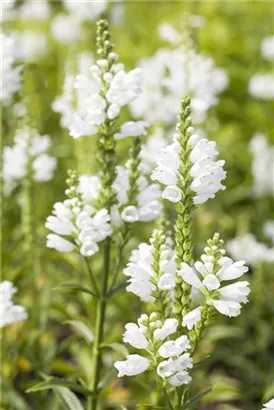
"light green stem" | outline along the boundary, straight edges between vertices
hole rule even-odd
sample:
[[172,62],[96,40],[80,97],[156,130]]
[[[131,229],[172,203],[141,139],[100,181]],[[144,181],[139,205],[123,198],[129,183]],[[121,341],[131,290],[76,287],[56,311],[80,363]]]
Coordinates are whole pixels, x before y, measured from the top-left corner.
[[107,238],[105,243],[104,254],[104,271],[102,280],[102,284],[100,297],[97,303],[96,314],[95,335],[93,347],[93,362],[92,383],[91,388],[94,395],[93,396],[91,402],[91,410],[96,410],[99,396],[98,386],[100,378],[101,360],[100,346],[103,341],[104,335],[104,327],[106,310],[107,300],[107,290],[110,267],[111,238]]

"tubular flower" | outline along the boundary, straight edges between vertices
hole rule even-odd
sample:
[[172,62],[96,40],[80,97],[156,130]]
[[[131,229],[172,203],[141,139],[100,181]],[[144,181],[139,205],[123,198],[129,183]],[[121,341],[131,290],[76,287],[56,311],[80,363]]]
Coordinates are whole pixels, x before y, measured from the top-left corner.
[[12,298],[13,294],[17,292],[17,288],[13,286],[13,284],[9,281],[4,281],[0,283],[0,313],[1,311],[0,320],[0,328],[12,323],[20,321],[25,320],[28,316],[25,310],[25,308],[19,305],[13,305]]
[[268,402],[262,405],[265,407],[261,410],[274,410],[274,398],[272,399]]
[[1,33],[1,72],[2,76],[1,83],[1,90],[0,97],[3,103],[4,104],[8,104],[11,100],[12,96],[20,89],[20,75],[21,67],[14,67],[15,63],[18,57],[18,49],[16,43],[16,37],[12,34],[8,35]]
[[[218,154],[215,142],[209,141],[205,138],[201,139],[194,131],[192,127],[188,127],[189,136],[188,145],[191,151],[189,156],[192,166],[189,172],[192,179],[191,189],[194,194],[193,200],[195,204],[199,204],[205,202],[210,198],[214,198],[217,191],[226,189],[221,182],[225,177],[227,173],[223,170],[224,160],[215,161],[215,159]],[[156,180],[166,186],[162,194],[162,198],[167,199],[174,203],[178,203],[182,199],[182,194],[179,188],[178,183],[179,179],[186,177],[180,175],[180,169],[181,161],[180,159],[181,147],[179,139],[179,134],[175,133],[173,139],[173,143],[162,150],[157,166],[151,175],[152,180]]]

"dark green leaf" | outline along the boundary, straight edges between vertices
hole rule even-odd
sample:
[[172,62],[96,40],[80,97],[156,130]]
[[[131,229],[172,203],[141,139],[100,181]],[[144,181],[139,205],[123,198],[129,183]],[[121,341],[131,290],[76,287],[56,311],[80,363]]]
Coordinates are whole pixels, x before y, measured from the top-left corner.
[[86,287],[81,285],[69,283],[65,283],[53,288],[53,290],[72,290],[79,291],[85,293],[87,293],[95,297],[97,297],[95,293],[93,291]]
[[72,381],[67,380],[59,378],[48,378],[48,380],[43,381],[33,386],[27,390],[27,393],[30,393],[43,390],[54,389],[59,386],[61,387],[65,387],[69,388],[74,391],[78,392],[82,394],[87,395],[92,394],[89,390],[82,386]]
[[80,401],[74,393],[69,389],[65,387],[58,387],[54,388],[54,391],[57,395],[62,401],[66,406],[68,410],[84,410],[84,408],[81,403]]
[[126,357],[130,354],[125,346],[125,345],[118,343],[113,343],[109,344],[102,344],[100,345],[100,349],[106,349],[108,348],[113,350],[119,353],[124,357]]

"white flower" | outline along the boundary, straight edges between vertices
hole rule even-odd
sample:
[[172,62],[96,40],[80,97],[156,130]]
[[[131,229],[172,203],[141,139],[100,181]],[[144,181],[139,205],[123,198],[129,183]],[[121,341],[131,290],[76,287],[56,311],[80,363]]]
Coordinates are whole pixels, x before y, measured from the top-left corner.
[[126,222],[131,223],[135,222],[139,220],[139,214],[137,208],[134,206],[128,206],[126,207],[125,207],[121,214],[121,218]]
[[[192,134],[189,139],[189,143],[192,148],[190,155],[190,159],[193,165],[190,170],[190,175],[194,178],[190,189],[195,193],[194,200],[195,205],[205,202],[210,198],[214,198],[216,193],[220,190],[226,189],[220,182],[225,178],[226,173],[223,169],[224,161],[215,161],[215,158],[218,153],[216,149],[216,143],[208,140],[205,138],[201,139],[197,134]],[[151,176],[151,180],[156,180],[166,186],[162,194],[163,198],[175,203],[180,202],[182,195],[178,187],[178,182],[181,177],[179,173],[180,163],[179,155],[181,148],[178,141],[178,133],[174,134],[173,143],[162,150],[156,167]]]
[[142,373],[146,371],[150,364],[150,362],[148,359],[137,354],[133,354],[128,356],[126,361],[117,361],[114,363],[114,367],[118,370],[118,377],[129,376],[134,376]]
[[26,0],[20,7],[18,11],[19,17],[19,18],[23,20],[27,20],[32,19],[38,21],[43,21],[48,19],[50,14],[50,9],[49,4],[47,0]]
[[23,60],[26,60],[43,56],[47,53],[48,48],[46,35],[42,32],[35,31],[29,30],[25,30],[19,34],[17,40],[18,44],[18,48],[19,58]]
[[136,324],[132,323],[128,323],[125,327],[126,331],[123,336],[123,341],[138,349],[146,349],[148,345],[148,342],[143,330],[143,328],[141,328]]
[[13,286],[12,282],[8,281],[4,281],[0,283],[0,328],[1,328],[9,324],[23,320],[25,320],[28,316],[25,310],[25,308],[19,305],[13,305],[12,298],[13,294],[17,292],[17,288]]
[[69,252],[73,251],[74,247],[72,243],[62,237],[62,236],[54,234],[49,234],[47,237],[47,247],[55,249],[60,252]]
[[252,171],[254,180],[254,184],[253,188],[254,194],[258,197],[265,195],[274,195],[274,146],[269,145],[266,137],[262,134],[255,134],[251,141],[250,145],[250,149],[253,155]]
[[263,405],[264,407],[265,408],[261,410],[274,410],[274,398],[272,399],[268,402]]
[[116,104],[121,107],[128,104],[134,100],[141,92],[141,69],[137,68],[132,70],[127,73],[123,71],[116,73],[112,80],[108,91],[106,96],[108,101],[112,104]]
[[1,32],[0,36],[1,46],[1,76],[2,74],[1,83],[0,98],[2,102],[6,105],[11,101],[12,97],[20,88],[20,75],[21,67],[14,67],[15,63],[18,58],[18,52],[17,37],[13,34],[7,35]]
[[80,3],[69,0],[63,0],[64,5],[68,12],[69,11],[74,17],[74,18],[80,21],[94,21],[103,13],[107,6],[107,1],[103,0],[96,2],[80,2]]
[[255,75],[249,80],[248,87],[249,94],[253,97],[260,99],[263,99],[270,100],[274,98],[274,88],[273,86],[274,78],[273,74],[269,73],[266,74],[257,74]]
[[268,36],[263,39],[261,45],[261,52],[264,59],[269,60],[274,60],[274,36]]
[[274,221],[270,221],[270,220],[265,223],[263,228],[264,232],[264,233],[272,242],[274,245]]
[[19,181],[26,176],[28,161],[30,161],[34,175],[33,174],[34,180],[38,182],[51,180],[57,164],[56,158],[52,157],[45,153],[51,146],[50,136],[39,136],[36,131],[28,128],[17,130],[15,137],[15,143],[13,147],[4,147],[3,157],[4,161],[3,169],[5,193],[9,194]]
[[169,318],[170,319],[166,319],[162,327],[155,330],[153,334],[155,339],[158,340],[163,340],[169,336],[170,335],[176,332],[178,324],[178,323],[177,319]]
[[190,344],[189,340],[187,336],[183,335],[174,341],[173,340],[165,342],[159,349],[159,353],[161,357],[165,358],[169,358],[174,356],[178,356],[180,355],[188,349],[190,348]]
[[188,384],[191,380],[191,378],[186,370],[193,367],[192,360],[187,352],[175,359],[171,358],[167,360],[160,363],[157,368],[157,372],[159,376],[163,378],[167,378],[169,383],[173,386],[180,386],[184,384]]
[[188,330],[192,330],[195,325],[201,320],[201,308],[197,308],[191,311],[183,317],[182,325],[186,327],[187,327]]
[[[152,284],[150,279],[156,275],[156,274],[152,268],[153,263],[152,250],[152,246],[144,243],[140,243],[138,250],[134,250],[127,266],[124,270],[124,274],[129,277],[129,284],[126,289],[140,297],[140,299],[146,302],[150,302],[154,300],[152,293],[156,286]],[[161,272],[162,274],[159,281],[163,289],[165,285],[164,279],[160,282],[161,277],[167,274],[172,276],[174,278],[176,268],[176,264],[174,260],[174,257],[169,247],[166,245],[165,249],[161,252],[160,261]],[[167,290],[172,291],[174,286],[174,279],[172,280],[169,276],[168,281]],[[159,329],[158,330],[159,335],[161,333]],[[165,280],[167,279],[166,275]]]
[[115,139],[118,140],[128,137],[132,136],[135,137],[143,135],[143,136],[147,135],[147,132],[145,128],[148,127],[149,123],[145,121],[130,121],[123,124],[120,129],[120,133],[118,133],[114,134]]
[[[207,260],[209,258],[203,255],[204,263],[198,261],[194,264],[196,271],[187,264],[182,262],[179,274],[185,282],[204,293],[206,291],[210,293],[216,291],[213,296],[214,300],[210,300],[210,304],[213,304],[216,309],[221,313],[228,316],[236,316],[240,314],[241,307],[241,303],[247,303],[248,301],[247,297],[250,292],[248,281],[237,282],[227,286],[221,287],[221,282],[238,278],[248,271],[244,261],[234,262],[231,258],[223,257],[217,261],[220,267],[216,273],[213,273],[213,264]],[[192,328],[200,319],[201,312],[194,310],[187,315],[183,320],[183,325]],[[198,271],[203,279],[199,278]],[[217,294],[219,300],[215,300]]]
[[182,35],[178,32],[168,23],[164,22],[165,23],[161,23],[158,28],[158,33],[161,39],[162,39],[174,45],[175,45],[179,44],[182,40]]
[[54,38],[61,43],[68,44],[72,43],[79,39],[81,35],[81,28],[78,20],[73,15],[61,14],[57,14],[53,19],[51,25],[51,33]]
[[[139,64],[142,71],[143,83],[144,92],[135,100],[131,104],[131,110],[135,118],[143,118],[153,123],[161,121],[161,123],[170,124],[175,123],[177,115],[177,108],[183,95],[191,95],[192,99],[193,119],[195,123],[203,122],[208,109],[218,103],[217,96],[223,89],[227,87],[228,81],[227,75],[223,70],[215,68],[213,60],[200,55],[193,50],[190,52],[183,46],[172,50],[165,48],[160,48],[153,57],[142,59]],[[161,32],[165,37],[174,42],[179,40],[180,34],[175,32],[173,28],[166,24],[161,27]]]
[[[274,262],[274,248],[270,248],[263,243],[258,242],[255,236],[251,234],[246,234],[242,236],[231,240],[227,244],[227,248],[229,252],[235,260],[236,259],[242,257],[246,260],[248,264],[255,264],[261,261],[270,262]],[[249,250],[252,249],[252,252]]]

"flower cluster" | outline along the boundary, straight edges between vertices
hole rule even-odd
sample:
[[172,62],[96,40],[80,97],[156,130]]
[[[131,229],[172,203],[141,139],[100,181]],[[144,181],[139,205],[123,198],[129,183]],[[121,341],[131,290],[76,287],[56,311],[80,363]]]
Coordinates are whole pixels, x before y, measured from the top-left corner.
[[250,145],[250,149],[253,155],[252,171],[254,180],[254,185],[253,189],[254,193],[258,198],[264,195],[270,195],[274,193],[274,146],[270,146],[266,138],[263,134],[256,134],[252,139]]
[[[223,170],[224,160],[215,161],[215,159],[218,154],[215,142],[209,141],[205,138],[200,139],[199,135],[194,133],[193,127],[188,127],[187,131],[188,137],[188,144],[187,149],[189,153],[189,158],[192,164],[189,174],[192,178],[191,189],[195,195],[193,200],[196,205],[205,202],[210,198],[214,198],[217,191],[226,189],[221,182],[225,177],[227,173]],[[179,129],[174,135],[172,143],[162,150],[156,168],[153,172],[151,178],[158,181],[166,186],[162,194],[163,198],[178,204],[182,197],[182,193],[178,185],[178,181],[184,176],[180,175],[182,145],[180,139]]]
[[139,64],[142,70],[144,91],[135,101],[131,103],[131,109],[134,116],[138,118],[140,117],[152,122],[160,121],[166,124],[172,124],[176,119],[178,105],[182,96],[187,95],[192,96],[192,101],[193,119],[195,123],[200,123],[204,121],[208,109],[217,103],[217,94],[227,87],[228,79],[223,69],[215,68],[213,60],[200,55],[193,50],[190,53],[184,46],[173,50],[165,49],[159,49],[153,57],[141,60]]
[[[230,258],[223,256],[216,258],[210,253],[210,247],[204,249],[206,253],[201,256],[201,261],[194,262],[194,268],[183,262],[178,273],[184,280],[196,290],[198,290],[205,296],[206,304],[212,306],[222,314],[230,317],[239,316],[241,309],[241,303],[248,303],[247,297],[250,291],[248,281],[240,281],[221,287],[221,282],[231,281],[237,279],[249,270],[243,260],[235,262]],[[201,320],[201,308],[197,308],[183,317],[183,326],[187,326],[188,329],[192,329],[194,325]],[[226,253],[221,248],[220,253]]]
[[4,281],[0,283],[0,328],[12,323],[20,321],[25,320],[28,316],[25,310],[25,308],[19,305],[13,305],[12,298],[13,294],[17,292],[17,288],[13,286],[13,284],[9,281]]
[[157,313],[153,312],[149,317],[144,313],[138,320],[138,325],[133,323],[129,323],[125,326],[126,330],[123,337],[123,341],[130,344],[133,348],[146,350],[148,358],[137,354],[129,355],[125,361],[117,361],[114,365],[118,372],[118,377],[129,376],[133,376],[142,373],[148,369],[157,371],[158,376],[162,379],[164,387],[167,384],[176,387],[190,383],[191,379],[187,369],[193,368],[192,360],[189,353],[184,353],[191,348],[189,340],[187,336],[183,335],[173,340],[165,341],[168,337],[176,332],[178,324],[176,319],[169,318],[162,322],[158,317]]
[[0,97],[3,104],[8,104],[10,101],[14,93],[16,93],[20,88],[20,75],[21,67],[15,67],[16,60],[18,59],[18,50],[16,42],[16,35],[12,34],[7,35],[2,32],[0,37],[1,43],[1,72],[2,76],[1,83],[1,88]]
[[20,181],[27,175],[27,169],[30,164],[34,180],[38,182],[47,181],[51,180],[57,164],[56,158],[50,156],[46,153],[51,146],[51,141],[48,135],[40,136],[37,131],[28,127],[26,127],[21,129],[17,130],[15,137],[15,145],[11,147],[5,146],[3,154],[3,166],[4,186],[6,194],[9,194],[19,181]]
[[[98,48],[97,52],[99,57],[95,64],[91,65],[88,74],[81,74],[77,75],[73,83],[76,90],[73,103],[75,109],[71,109],[70,93],[66,93],[65,100],[67,94],[68,109],[66,125],[70,131],[70,135],[74,138],[79,138],[80,136],[93,135],[103,128],[106,121],[111,125],[113,120],[119,116],[121,108],[132,102],[141,92],[141,72],[139,68],[126,72],[122,63],[117,63],[118,55],[113,52],[113,44],[111,44],[109,32],[104,27],[104,21],[98,23],[98,33],[102,33],[98,38]],[[145,132],[144,127],[146,124],[142,122],[136,124],[132,122],[124,124],[119,131],[119,128],[113,128],[113,132],[117,133],[117,138],[128,136],[135,136],[144,135]],[[66,89],[71,87],[71,78],[66,80]],[[66,110],[66,106],[63,105],[62,111]]]
[[172,292],[175,284],[174,276],[176,271],[176,265],[174,256],[174,252],[171,248],[168,243],[163,243],[160,250],[159,257],[159,265],[155,270],[153,269],[154,261],[153,252],[154,254],[153,237],[150,245],[143,243],[139,245],[138,249],[133,251],[128,264],[123,273],[129,278],[129,284],[127,288],[127,291],[131,292],[138,296],[143,302],[151,302],[155,300],[154,295],[155,290],[166,291]]
[[[110,215],[106,209],[102,209],[98,211],[92,205],[91,199],[93,199],[91,192],[85,192],[83,188],[84,184],[78,184],[75,172],[70,172],[68,182],[69,188],[65,191],[69,198],[62,202],[57,202],[53,208],[53,215],[48,217],[45,226],[55,233],[47,235],[47,247],[55,249],[60,252],[70,252],[74,250],[79,250],[80,254],[87,257],[92,255],[99,251],[98,243],[106,238],[113,232],[110,223]],[[89,181],[91,184],[91,188],[94,186],[93,181]],[[96,178],[95,183],[98,183]]]

